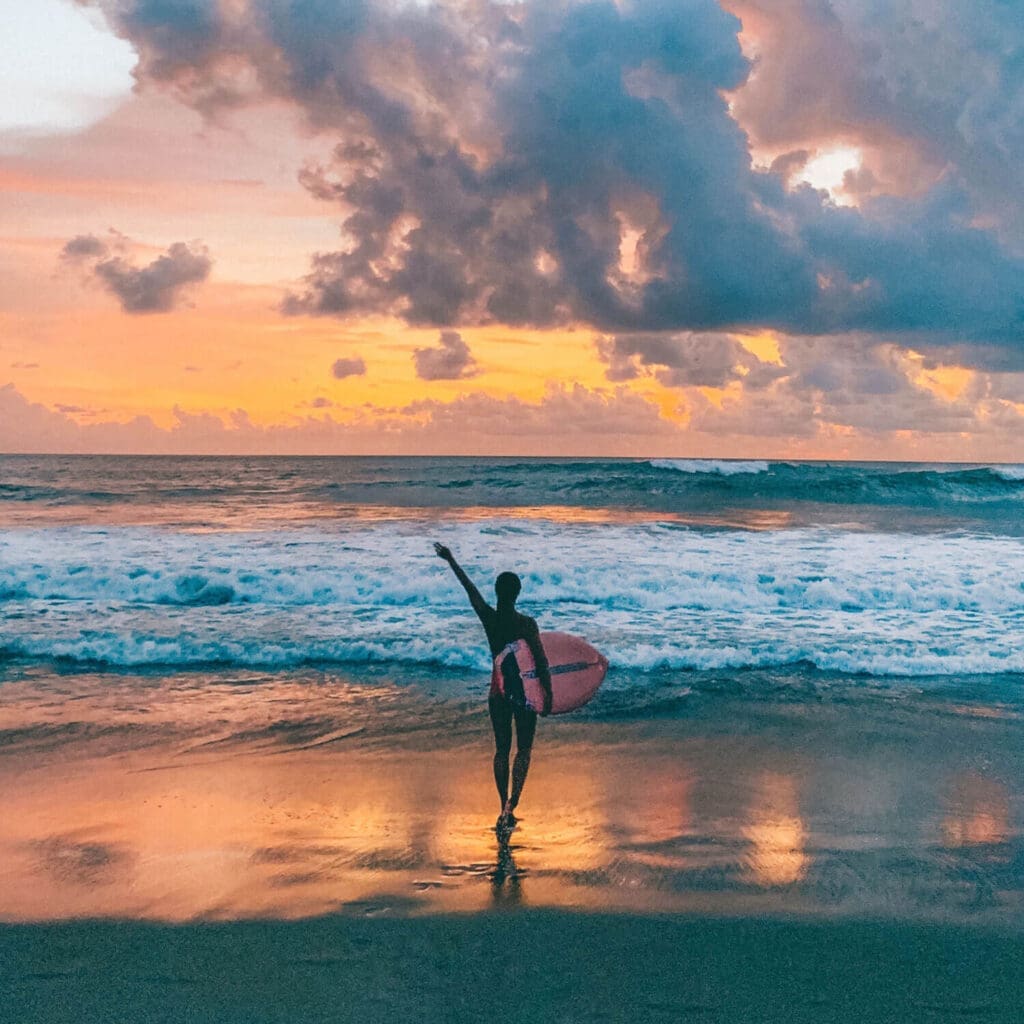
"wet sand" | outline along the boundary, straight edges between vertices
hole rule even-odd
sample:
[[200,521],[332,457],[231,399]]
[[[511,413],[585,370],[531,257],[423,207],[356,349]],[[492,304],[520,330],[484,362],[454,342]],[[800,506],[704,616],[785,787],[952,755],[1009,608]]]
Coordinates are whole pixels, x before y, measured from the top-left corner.
[[0,933],[0,1018],[15,1021],[163,1020],[246,1021],[381,1020],[723,1020],[1021,1020],[1024,941],[1024,750],[1019,706],[865,688],[855,699],[809,694],[799,681],[777,687],[762,701],[733,693],[728,678],[714,693],[669,686],[644,714],[619,714],[610,696],[603,711],[542,723],[519,827],[506,844],[497,840],[487,714],[443,680],[292,673],[278,676],[195,674],[163,678],[35,672],[0,684]]

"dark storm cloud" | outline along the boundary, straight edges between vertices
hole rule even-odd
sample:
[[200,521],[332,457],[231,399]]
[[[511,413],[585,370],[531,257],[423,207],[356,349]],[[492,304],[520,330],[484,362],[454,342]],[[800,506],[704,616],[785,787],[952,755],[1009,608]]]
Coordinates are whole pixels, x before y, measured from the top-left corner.
[[822,276],[817,315],[808,324],[820,331],[840,331],[852,328],[880,331],[929,332],[948,337],[967,336],[1019,345],[1024,335],[1024,265],[1005,254],[992,233],[968,226],[972,213],[962,191],[944,183],[918,202],[888,197],[867,200],[862,213],[852,208],[823,207],[814,200],[807,200],[807,188],[795,200],[805,202],[802,230],[809,252],[819,257]]
[[[711,0],[647,0],[621,6],[606,0],[397,4],[381,0],[253,0],[233,6],[206,0],[93,0],[140,52],[139,76],[167,84],[200,109],[271,96],[298,103],[315,129],[340,138],[333,161],[304,169],[301,180],[312,194],[344,211],[345,249],[318,254],[303,286],[285,299],[285,311],[332,315],[397,314],[410,323],[444,326],[491,322],[540,326],[579,320],[616,333],[729,330],[757,324],[793,332],[928,331],[945,342],[1020,346],[1024,305],[1024,267],[976,217],[975,179],[955,176],[917,199],[872,199],[860,210],[836,208],[809,187],[788,193],[783,180],[798,156],[765,173],[753,170],[745,137],[722,96],[742,86],[751,70],[736,41],[741,22]],[[892,137],[926,115],[934,152],[965,150],[956,132],[1016,150],[1021,132],[994,86],[970,93],[981,105],[956,105],[938,67],[900,82],[900,40],[886,44],[869,16],[878,5],[852,0],[866,41],[860,49],[837,49],[836,87],[825,81],[833,68],[822,51],[802,81],[821,85],[827,110],[874,109],[888,89]],[[772,10],[795,11],[822,39],[834,37],[825,0],[788,0]],[[916,61],[927,55],[931,21],[914,23],[903,6],[901,28]],[[983,20],[1002,50],[1024,35],[1019,25],[991,12]],[[784,105],[804,103],[798,81],[779,94]],[[870,45],[884,46],[885,69],[869,62]],[[858,59],[876,70],[875,78],[856,77]],[[1009,59],[979,69],[1011,72]],[[623,257],[626,239],[635,240],[635,255]],[[851,97],[829,106],[836,90]]]
[[[72,239],[62,248],[61,257],[67,262],[87,266],[91,276],[119,299],[124,312],[134,314],[166,312],[174,308],[184,289],[207,279],[213,266],[207,248],[199,243],[174,243],[162,254],[147,265],[139,267],[96,236],[84,235]],[[119,248],[123,248],[123,236],[114,236]]]
[[332,365],[332,374],[335,379],[343,379],[352,376],[364,375],[366,371],[365,361],[360,357],[355,357],[351,358],[339,358]]
[[1015,346],[956,343],[950,344],[938,343],[932,338],[923,337],[919,340],[913,341],[912,347],[926,355],[927,359],[926,365],[930,368],[940,365],[955,366],[968,366],[981,371],[1007,374],[1024,372],[1024,344]]
[[414,355],[415,372],[419,378],[427,381],[459,379],[475,375],[476,365],[468,346],[456,331],[440,331],[437,347],[416,348]]

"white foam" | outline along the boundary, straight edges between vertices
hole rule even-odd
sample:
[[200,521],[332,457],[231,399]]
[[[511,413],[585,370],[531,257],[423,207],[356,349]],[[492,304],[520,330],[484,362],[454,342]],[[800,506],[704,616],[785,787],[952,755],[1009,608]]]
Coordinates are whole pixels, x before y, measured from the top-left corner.
[[760,474],[768,471],[770,464],[766,461],[754,461],[698,459],[653,459],[648,462],[654,468],[670,470],[692,474],[706,474],[728,476],[747,474]]
[[437,523],[337,523],[333,528],[251,533],[190,534],[142,528],[65,528],[0,531],[0,647],[23,656],[101,661],[116,665],[227,663],[242,665],[293,665],[311,662],[403,661],[487,670],[488,658],[480,627],[454,577],[429,548],[433,538],[450,543],[487,598],[496,572],[510,568],[523,576],[522,607],[545,627],[583,634],[608,654],[614,665],[637,670],[702,669],[811,663],[824,669],[891,675],[1024,672],[1024,539],[961,535],[921,536],[806,530],[759,533],[690,530],[654,524],[574,524],[494,518],[437,528]]
[[1008,465],[996,465],[991,467],[992,471],[998,476],[1005,480],[1013,482],[1024,481],[1024,464]]

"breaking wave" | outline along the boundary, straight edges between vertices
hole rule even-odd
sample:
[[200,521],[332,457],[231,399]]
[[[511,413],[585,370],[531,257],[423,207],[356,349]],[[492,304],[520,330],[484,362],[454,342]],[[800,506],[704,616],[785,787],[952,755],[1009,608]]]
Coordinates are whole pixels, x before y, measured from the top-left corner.
[[8,658],[96,663],[112,666],[287,666],[340,663],[400,662],[487,671],[488,660],[480,629],[456,581],[429,548],[433,538],[452,545],[485,594],[498,570],[513,569],[523,576],[523,607],[546,627],[585,635],[609,656],[614,667],[640,673],[807,664],[823,669],[883,676],[1024,673],[1024,540],[1012,537],[896,534],[810,529],[756,533],[691,529],[672,524],[613,525],[525,521],[495,516],[481,522],[460,522],[428,533],[423,522],[354,524],[277,531],[189,533],[146,528],[67,527],[0,531],[0,651]]
[[664,469],[693,474],[715,474],[723,476],[764,473],[769,470],[769,462],[763,461],[719,460],[697,459],[653,459],[648,462],[654,469]]
[[783,514],[786,526],[846,524],[852,517],[873,529],[954,529],[961,525],[1016,534],[1023,533],[1024,465],[975,465],[824,463],[702,459],[537,460],[460,458],[162,459],[0,458],[0,524],[51,522],[126,522],[218,528],[273,524],[278,527],[315,518],[366,516],[401,518],[413,510],[453,511],[546,508],[623,511],[688,518],[733,514],[733,521],[752,510]]

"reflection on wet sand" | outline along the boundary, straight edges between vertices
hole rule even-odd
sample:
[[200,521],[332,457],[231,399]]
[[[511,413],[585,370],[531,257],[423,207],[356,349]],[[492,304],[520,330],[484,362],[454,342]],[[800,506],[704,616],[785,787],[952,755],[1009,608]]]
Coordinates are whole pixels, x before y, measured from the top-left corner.
[[806,831],[799,814],[795,778],[766,771],[756,782],[755,797],[749,812],[749,823],[742,828],[743,835],[750,843],[749,865],[754,881],[766,886],[781,886],[799,881],[805,874],[810,859],[804,850]]
[[524,905],[522,883],[525,873],[517,865],[513,848],[511,832],[500,831],[496,833],[497,845],[497,862],[489,876],[491,881],[492,902],[495,907],[512,908]]
[[1005,843],[1011,837],[1010,812],[1010,799],[1006,787],[995,781],[971,772],[956,779],[949,799],[947,813],[943,823],[943,829],[947,843],[954,847],[973,845],[989,845]]
[[[902,731],[887,745],[862,748],[863,711],[856,708],[847,731],[841,709],[826,709],[820,730],[754,727],[750,705],[725,705],[699,721],[550,723],[542,734],[516,831],[497,837],[486,719],[476,713],[459,729],[412,732],[374,732],[373,722],[392,714],[408,717],[401,692],[345,684],[196,687],[187,692],[123,692],[106,679],[94,703],[75,701],[79,723],[59,720],[61,700],[20,698],[8,689],[0,772],[0,918],[8,921],[93,916],[171,920],[309,916],[340,910],[362,914],[479,910],[501,906],[735,913],[822,913],[1013,917],[1024,904],[1021,790],[1012,788],[1017,746],[992,747],[986,773],[927,736],[909,746]],[[940,716],[929,728],[960,729],[957,716]]]
[[[199,764],[172,771],[144,771],[138,752],[128,762],[114,758],[85,760],[70,775],[56,768],[22,772],[0,799],[5,827],[0,853],[0,918],[17,920],[109,915],[173,920],[267,916],[290,918],[343,909],[370,914],[424,909],[477,910],[496,905],[551,905],[658,910],[713,906],[720,911],[808,909],[858,909],[856,891],[838,908],[833,894],[816,891],[829,871],[875,872],[877,885],[893,885],[897,871],[857,850],[811,849],[799,806],[800,780],[780,770],[749,770],[704,748],[700,764],[662,750],[643,761],[615,746],[570,745],[548,750],[538,762],[520,827],[506,837],[495,837],[485,758],[477,750],[459,752],[455,774],[433,753],[261,756],[245,751],[215,766]],[[954,804],[943,825],[950,846],[1011,840],[1005,795],[969,776],[956,783]],[[687,797],[715,774],[729,772],[734,803],[703,817],[691,811]],[[922,849],[901,854],[917,858],[915,885],[953,892],[955,878],[943,879],[943,860]]]

